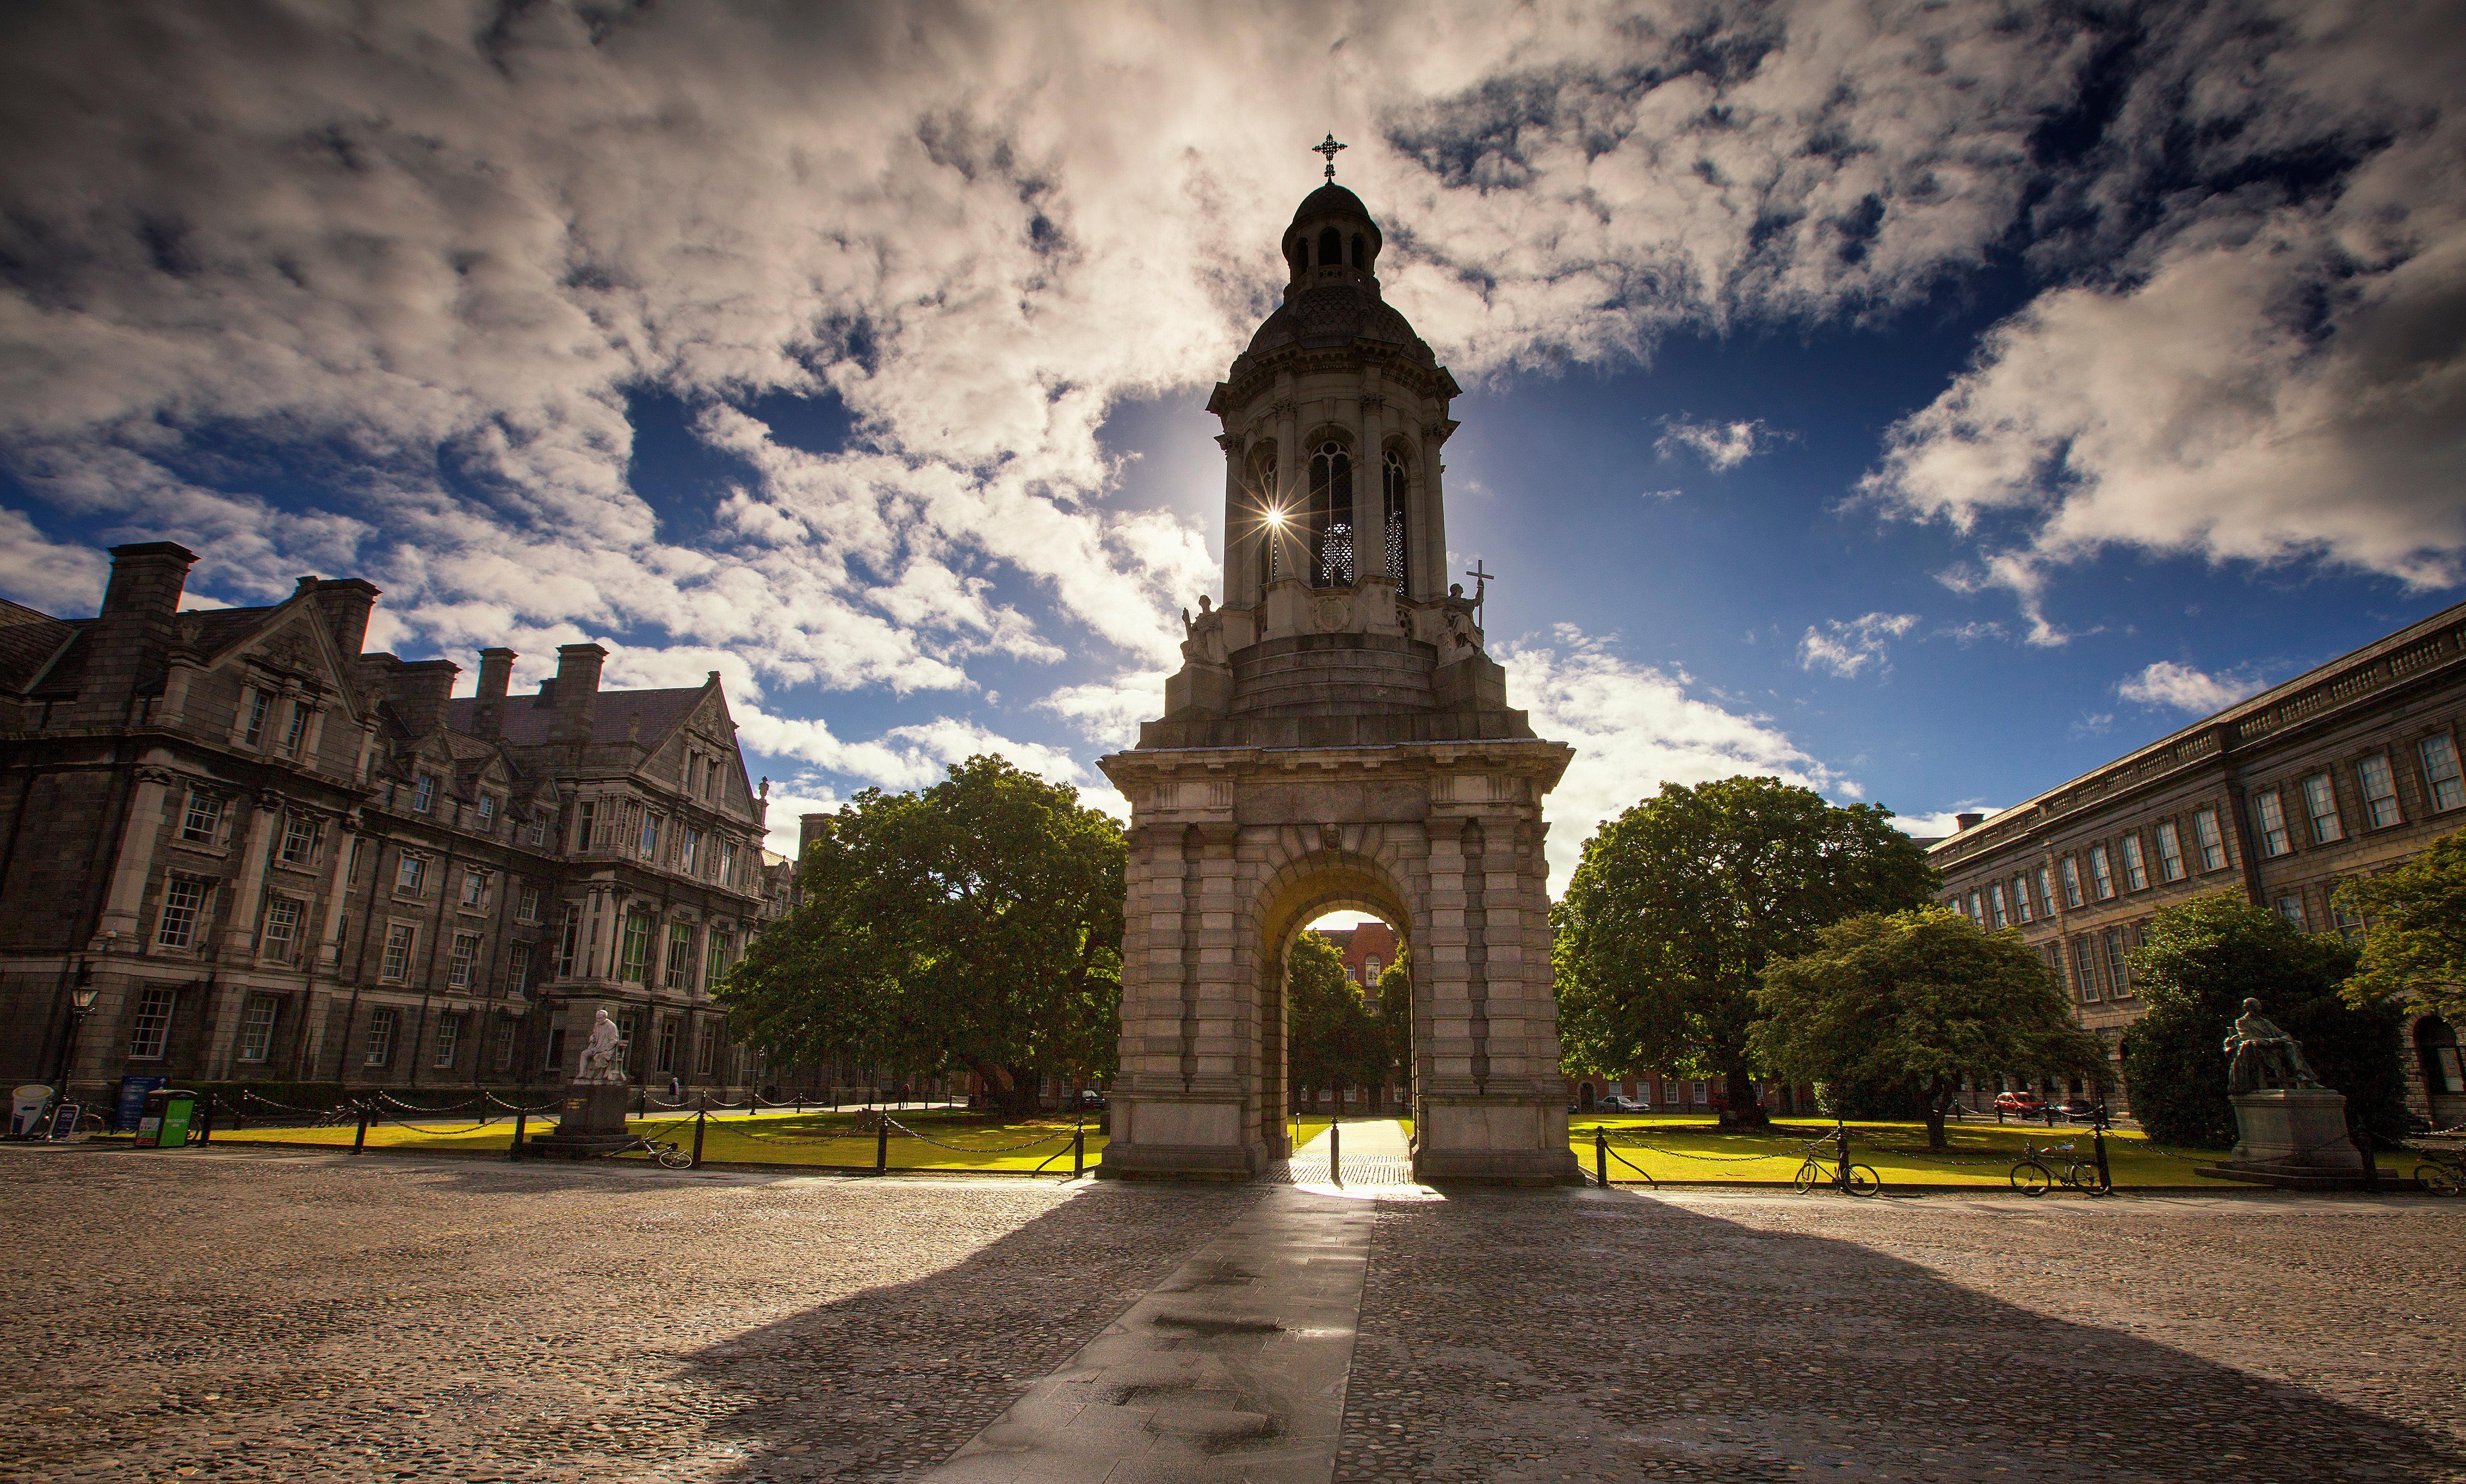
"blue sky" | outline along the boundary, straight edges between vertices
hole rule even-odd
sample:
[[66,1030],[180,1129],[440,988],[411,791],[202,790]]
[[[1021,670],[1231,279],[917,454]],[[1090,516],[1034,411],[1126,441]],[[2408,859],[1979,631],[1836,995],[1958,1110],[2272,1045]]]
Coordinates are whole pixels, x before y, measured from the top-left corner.
[[1926,821],[2007,804],[2466,595],[2466,48],[2438,7],[1671,5],[564,10],[30,10],[1,68],[0,595],[60,613],[91,612],[109,543],[171,537],[199,550],[198,602],[273,601],[303,573],[366,575],[388,591],[372,641],[414,658],[512,644],[527,685],[572,641],[608,644],[611,685],[683,685],[720,668],[781,829],[865,786],[916,787],[973,751],[1000,751],[1118,809],[1092,762],[1158,710],[1181,607],[1213,589],[1222,476],[1205,394],[1277,296],[1277,234],[1319,167],[1305,146],[1331,128],[1349,144],[1338,169],[1386,227],[1385,290],[1466,385],[1446,460],[1450,547],[1500,574],[1487,618],[1515,702],[1582,753],[1553,804],[1555,886],[1594,823],[1668,781],[1771,772]]

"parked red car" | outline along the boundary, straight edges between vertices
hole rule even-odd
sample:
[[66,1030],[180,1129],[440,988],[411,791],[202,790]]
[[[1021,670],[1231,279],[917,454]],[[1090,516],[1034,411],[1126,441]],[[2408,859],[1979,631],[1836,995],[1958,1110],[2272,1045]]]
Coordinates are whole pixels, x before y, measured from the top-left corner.
[[2043,1112],[2045,1105],[2042,1099],[2031,1093],[2016,1091],[2007,1091],[1997,1095],[1992,1106],[2000,1112],[2029,1117],[2037,1116]]

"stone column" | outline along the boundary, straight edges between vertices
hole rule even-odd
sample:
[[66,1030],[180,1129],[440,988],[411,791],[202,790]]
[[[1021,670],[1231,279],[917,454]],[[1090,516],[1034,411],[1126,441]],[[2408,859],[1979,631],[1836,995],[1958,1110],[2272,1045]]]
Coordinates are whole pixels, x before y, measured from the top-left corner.
[[150,877],[168,793],[176,776],[169,770],[153,765],[135,770],[136,782],[115,860],[111,888],[89,951],[102,951],[106,942],[124,952],[142,952],[138,936],[139,917]]
[[1240,433],[1228,432],[1215,438],[1225,457],[1225,507],[1222,606],[1250,605],[1257,600],[1260,583],[1257,566],[1256,522],[1250,517],[1242,484],[1243,467],[1245,461],[1244,440]]
[[1432,600],[1446,595],[1450,578],[1447,572],[1444,518],[1442,450],[1452,424],[1443,422],[1424,427],[1419,442],[1418,497],[1410,513],[1408,536],[1416,551],[1407,558],[1413,565],[1413,591]]
[[225,954],[254,956],[257,934],[257,909],[259,904],[274,826],[281,815],[283,799],[271,790],[258,794],[241,859],[241,871],[235,886],[232,919],[222,937]]
[[337,818],[333,844],[334,858],[331,864],[325,917],[320,934],[316,962],[321,969],[331,970],[338,968],[350,883],[349,879],[350,860],[359,836],[359,822],[353,815],[347,813]]
[[[1383,398],[1372,389],[1358,399],[1358,434],[1362,452],[1356,473],[1356,562],[1360,575],[1384,575],[1395,581],[1401,575],[1387,572],[1383,463]],[[1375,378],[1367,382],[1375,390]],[[1365,540],[1371,550],[1362,551]]]

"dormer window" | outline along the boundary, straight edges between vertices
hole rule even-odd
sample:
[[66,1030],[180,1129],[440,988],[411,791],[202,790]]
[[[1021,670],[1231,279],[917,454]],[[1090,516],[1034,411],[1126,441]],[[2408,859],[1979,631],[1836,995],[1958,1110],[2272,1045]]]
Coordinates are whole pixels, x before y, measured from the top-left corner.
[[478,821],[483,828],[492,822],[495,812],[496,804],[492,796],[482,793],[478,798],[477,810]]
[[245,746],[255,747],[261,745],[271,705],[271,697],[263,689],[250,688],[243,703],[244,710],[242,741]]
[[411,804],[413,811],[425,814],[432,811],[437,784],[437,776],[427,774],[421,774],[415,778]]
[[311,713],[310,708],[305,702],[294,701],[280,745],[281,753],[296,756],[300,751]]

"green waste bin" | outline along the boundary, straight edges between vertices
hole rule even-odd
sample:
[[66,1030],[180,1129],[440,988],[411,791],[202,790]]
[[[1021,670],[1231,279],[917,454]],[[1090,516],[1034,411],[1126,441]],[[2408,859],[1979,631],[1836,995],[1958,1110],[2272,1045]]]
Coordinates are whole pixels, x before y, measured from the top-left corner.
[[187,1144],[198,1096],[191,1091],[166,1089],[146,1093],[144,1114],[139,1125],[137,1143],[139,1147],[180,1148]]

